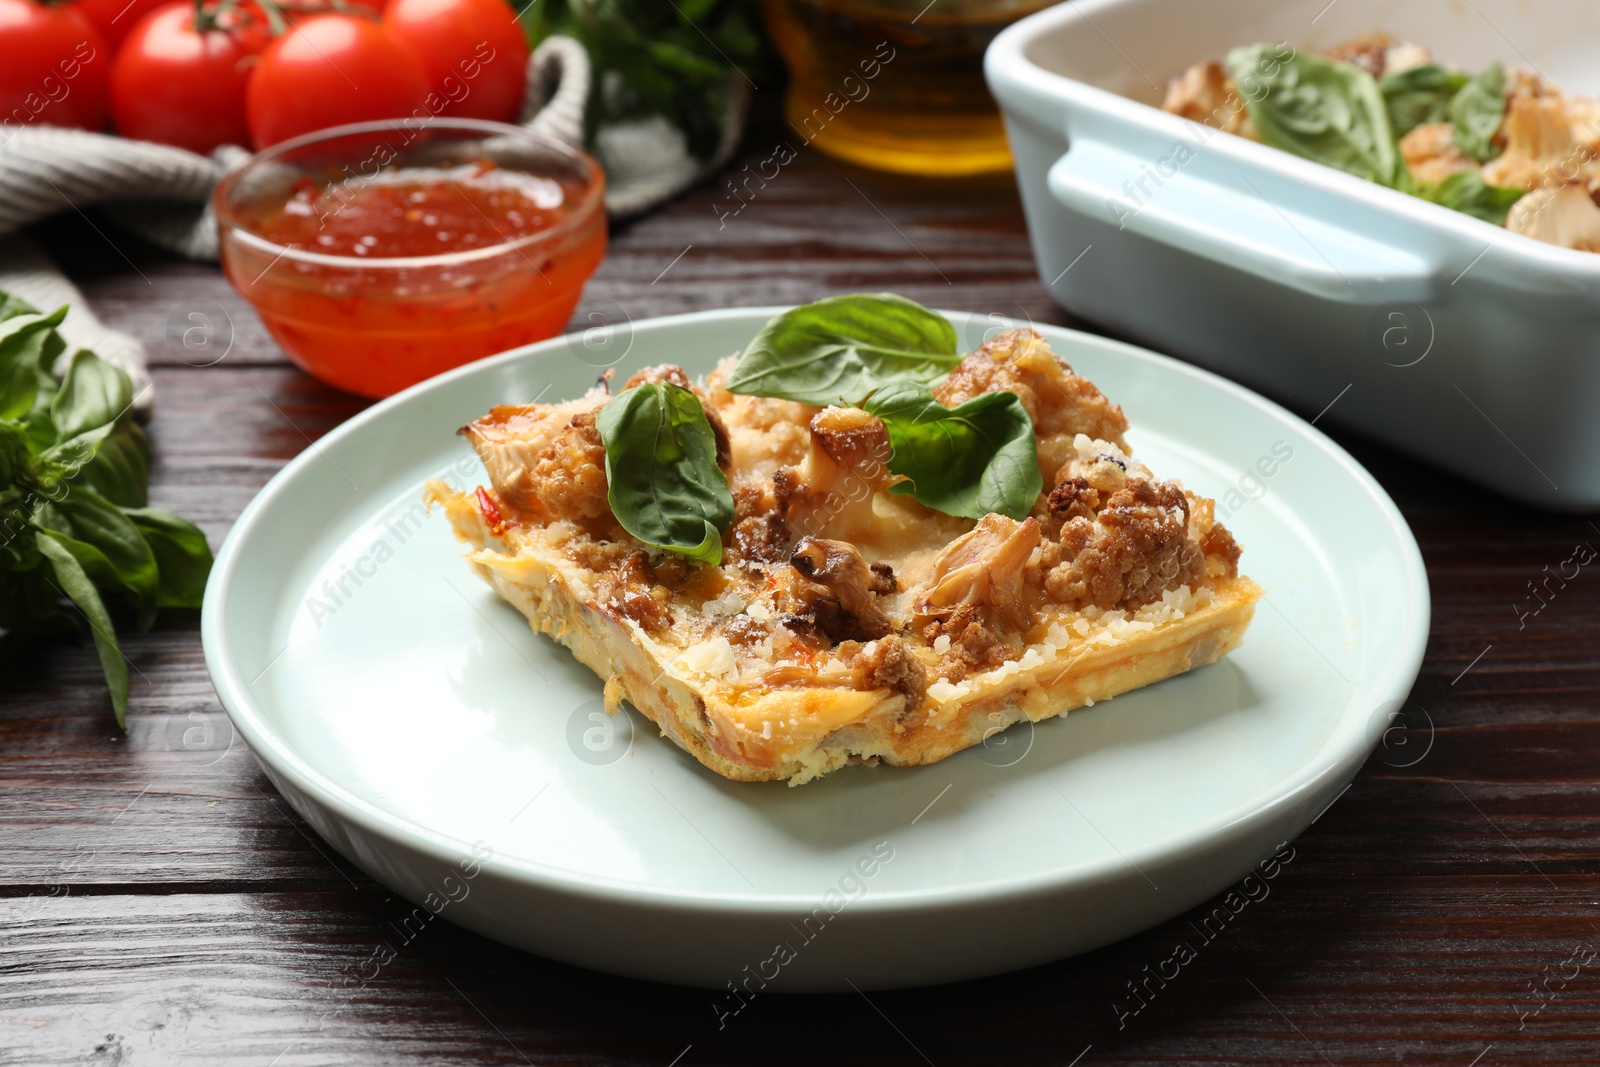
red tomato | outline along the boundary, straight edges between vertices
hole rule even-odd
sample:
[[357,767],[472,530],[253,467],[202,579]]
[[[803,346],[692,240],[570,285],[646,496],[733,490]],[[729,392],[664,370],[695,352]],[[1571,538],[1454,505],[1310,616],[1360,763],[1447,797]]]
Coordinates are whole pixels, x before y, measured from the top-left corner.
[[135,25],[151,12],[165,5],[170,0],[76,0],[71,6],[80,12],[96,28],[114,55]]
[[268,45],[246,94],[245,109],[250,121],[250,137],[258,149],[316,130],[379,118],[401,118],[419,111],[427,97],[427,77],[412,54],[374,22],[353,14],[316,14]]
[[388,33],[412,49],[427,73],[433,93],[428,110],[434,114],[513,122],[522,104],[530,46],[512,8],[502,0],[390,0],[381,20]]
[[324,14],[310,18],[268,45],[252,77],[247,94],[247,119],[253,143],[258,150],[300,134],[348,123],[404,117],[421,111],[428,93],[428,80],[415,56],[370,19],[342,14]]
[[[249,144],[245,102],[249,73],[269,39],[265,25],[237,7],[219,16],[224,27],[196,29],[196,9],[191,0],[176,0],[145,17],[128,36],[111,67],[111,103],[114,126],[122,136],[178,146],[205,155],[223,144]],[[207,24],[215,21],[208,15],[200,15]]]
[[31,0],[0,0],[0,123],[22,125],[35,123],[95,130],[105,127],[110,53],[102,37],[79,11],[62,7],[44,7]]

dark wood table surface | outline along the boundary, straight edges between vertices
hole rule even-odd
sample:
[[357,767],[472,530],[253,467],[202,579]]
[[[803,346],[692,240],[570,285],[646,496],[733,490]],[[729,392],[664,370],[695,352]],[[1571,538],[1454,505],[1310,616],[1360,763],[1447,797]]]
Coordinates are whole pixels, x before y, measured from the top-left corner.
[[[623,980],[546,961],[439,922],[406,944],[395,926],[410,907],[330,851],[284,803],[231,732],[206,674],[196,618],[166,619],[155,632],[123,638],[135,677],[126,734],[115,727],[92,647],[0,639],[0,1064],[626,1064],[861,1063],[884,1064],[1600,1064],[1600,582],[1588,568],[1522,624],[1514,608],[1582,542],[1600,546],[1600,528],[1587,518],[1536,513],[1342,432],[1330,427],[1395,497],[1422,546],[1434,597],[1427,658],[1400,730],[1379,748],[1347,793],[1300,839],[1267,898],[1251,905],[1134,1015],[1129,990],[1191,934],[1190,915],[1076,959],[979,982],[870,996],[765,996],[720,1031],[707,992]],[[614,229],[612,249],[579,308],[618,307],[634,318],[726,306],[804,302],[832,293],[892,289],[930,305],[1066,322],[1035,276],[1017,194],[1009,181],[938,183],[871,174],[807,150],[741,207],[719,177],[649,217]],[[141,337],[155,361],[153,501],[195,518],[216,546],[249,500],[286,461],[366,405],[294,369],[213,267],[178,261],[73,214],[38,230],[107,322]],[[169,319],[220,308],[232,345],[216,365],[167,342]],[[755,124],[725,178],[768,156],[786,133],[769,118]],[[383,944],[403,945],[375,982],[350,980]]]

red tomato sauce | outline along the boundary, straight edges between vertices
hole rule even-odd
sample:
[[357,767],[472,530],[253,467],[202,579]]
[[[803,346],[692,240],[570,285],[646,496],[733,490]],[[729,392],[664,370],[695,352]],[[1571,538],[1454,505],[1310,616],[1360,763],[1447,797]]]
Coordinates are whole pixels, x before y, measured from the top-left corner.
[[554,179],[496,168],[491,164],[475,164],[445,169],[417,168],[381,173],[354,188],[341,184],[322,186],[302,178],[287,202],[252,221],[255,232],[270,241],[331,255],[383,258],[428,256],[493,246],[551,229],[571,215],[562,184]]
[[253,302],[269,331],[304,369],[342,388],[373,397],[389,394],[450,367],[559,333],[565,326],[587,280],[603,256],[606,240],[604,212],[581,185],[484,164],[437,168],[404,168],[361,180],[319,184],[303,178],[283,198],[243,214],[244,228],[277,250],[236,241],[225,248],[224,264],[234,285]]

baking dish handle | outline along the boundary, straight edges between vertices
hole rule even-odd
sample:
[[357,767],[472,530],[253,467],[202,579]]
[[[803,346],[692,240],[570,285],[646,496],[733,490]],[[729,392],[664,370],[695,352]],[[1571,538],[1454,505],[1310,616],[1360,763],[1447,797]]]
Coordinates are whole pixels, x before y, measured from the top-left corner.
[[1420,257],[1295,210],[1295,199],[1302,186],[1269,195],[1242,173],[1208,174],[1195,153],[1182,165],[1171,154],[1160,161],[1175,167],[1171,174],[1149,159],[1079,135],[1047,174],[1051,194],[1068,209],[1101,219],[1118,228],[1331,301],[1354,303],[1427,300],[1433,293],[1436,271]]

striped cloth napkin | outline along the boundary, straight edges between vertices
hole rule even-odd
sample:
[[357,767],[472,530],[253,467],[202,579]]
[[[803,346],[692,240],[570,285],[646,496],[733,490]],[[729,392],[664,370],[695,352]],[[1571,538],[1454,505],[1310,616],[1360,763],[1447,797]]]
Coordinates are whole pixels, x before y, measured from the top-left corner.
[[[208,157],[171,147],[75,129],[0,126],[0,288],[45,311],[69,303],[72,308],[60,330],[70,349],[88,348],[124,369],[133,380],[139,412],[147,417],[153,397],[143,346],[137,339],[105,327],[45,253],[21,233],[28,224],[59,212],[96,208],[119,226],[188,259],[216,260],[218,239],[208,198],[221,176],[250,157],[245,148],[223,147]],[[682,134],[660,117],[600,128],[590,147],[607,175],[607,212],[614,218],[630,217],[657,207],[725,163],[737,145],[749,99],[742,83],[730,78],[721,142],[712,160],[699,160],[688,152]],[[529,59],[528,86],[520,122],[530,128],[574,145],[583,145],[586,110],[595,78],[586,50],[571,38],[553,37],[542,42]]]

